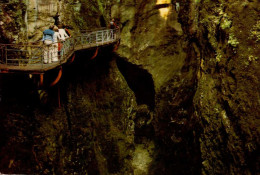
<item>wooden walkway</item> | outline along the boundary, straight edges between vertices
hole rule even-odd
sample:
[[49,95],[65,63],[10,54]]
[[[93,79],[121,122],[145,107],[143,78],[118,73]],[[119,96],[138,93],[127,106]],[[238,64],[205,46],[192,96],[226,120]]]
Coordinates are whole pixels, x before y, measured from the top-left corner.
[[115,29],[106,29],[90,32],[80,34],[82,35],[72,37],[67,39],[66,41],[62,43],[62,46],[59,52],[59,60],[56,62],[44,64],[44,51],[46,48],[42,45],[24,44],[20,45],[16,44],[0,44],[0,73],[15,73],[19,72],[28,73],[40,74],[49,70],[54,69],[68,62],[68,61],[76,51],[80,50],[84,50],[92,48],[97,48],[100,46],[110,45],[119,42],[120,38],[120,31]]

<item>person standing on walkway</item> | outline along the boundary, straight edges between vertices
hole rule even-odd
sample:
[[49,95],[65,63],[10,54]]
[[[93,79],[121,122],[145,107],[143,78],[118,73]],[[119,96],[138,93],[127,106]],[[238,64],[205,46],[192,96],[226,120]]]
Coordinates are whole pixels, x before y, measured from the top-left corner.
[[54,31],[54,37],[53,41],[54,39],[53,48],[53,53],[52,62],[57,62],[58,60],[58,55],[59,49],[58,51],[58,46],[60,39],[60,35],[58,31],[58,27],[56,26],[55,25],[53,29]]
[[110,29],[114,30],[112,31],[113,33],[112,39],[115,39],[117,37],[116,34],[116,30],[119,28],[116,23],[114,18],[112,18],[112,20],[110,22]]
[[109,26],[111,27],[109,28],[113,30],[111,31],[112,33],[112,39],[114,39],[115,35],[114,30],[116,26],[114,18],[112,18],[112,21],[111,19]]
[[55,26],[51,25],[49,28],[49,29],[44,30],[43,33],[43,38],[42,40],[44,44],[44,63],[51,63],[52,61],[53,49],[53,45],[52,45],[54,41],[54,34],[53,27]]
[[110,22],[110,29],[115,29],[116,28],[116,24],[114,18],[112,18],[112,20]]
[[63,47],[63,41],[64,43],[66,39],[69,38],[69,37],[66,32],[65,29],[64,29],[62,24],[61,23],[58,27],[58,29],[60,40],[62,42],[59,43],[58,50],[62,51],[60,53],[62,57],[65,51]]
[[65,41],[68,37],[69,39],[69,37],[64,28],[63,29],[63,25],[59,25],[58,27],[59,27],[58,31],[59,31],[61,41]]

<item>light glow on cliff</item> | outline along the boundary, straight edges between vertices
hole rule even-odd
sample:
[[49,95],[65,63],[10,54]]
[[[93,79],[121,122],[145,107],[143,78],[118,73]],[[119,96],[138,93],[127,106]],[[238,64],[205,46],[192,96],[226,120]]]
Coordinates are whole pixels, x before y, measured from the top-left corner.
[[[166,20],[168,16],[169,12],[169,7],[164,7],[166,8],[160,8],[159,10],[161,17],[162,17]],[[171,0],[157,0],[156,4],[158,5],[163,4],[170,4],[171,2]]]

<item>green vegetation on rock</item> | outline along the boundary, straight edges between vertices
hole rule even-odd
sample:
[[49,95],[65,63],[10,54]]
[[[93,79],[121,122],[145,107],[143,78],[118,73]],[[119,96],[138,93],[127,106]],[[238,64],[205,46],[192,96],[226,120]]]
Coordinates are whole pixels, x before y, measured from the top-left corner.
[[229,44],[234,47],[237,47],[239,43],[237,39],[233,33],[232,32],[229,36],[228,43]]

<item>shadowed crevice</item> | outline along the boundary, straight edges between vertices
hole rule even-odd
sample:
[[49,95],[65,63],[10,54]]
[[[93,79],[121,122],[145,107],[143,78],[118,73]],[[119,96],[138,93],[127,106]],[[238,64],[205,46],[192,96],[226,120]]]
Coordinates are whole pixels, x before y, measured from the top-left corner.
[[118,57],[116,61],[119,69],[122,74],[127,82],[128,85],[133,91],[135,93],[136,101],[138,105],[145,104],[149,106],[149,108],[153,110],[155,106],[155,96],[154,83],[152,77],[152,76],[147,70],[143,69],[138,66],[128,62],[123,59],[119,57]]

